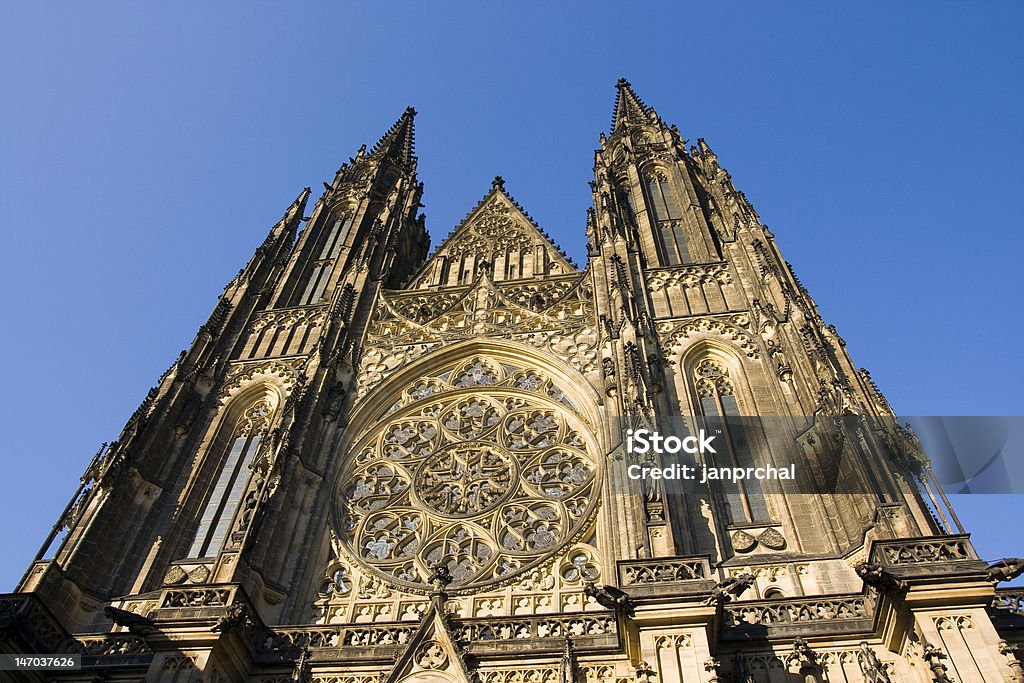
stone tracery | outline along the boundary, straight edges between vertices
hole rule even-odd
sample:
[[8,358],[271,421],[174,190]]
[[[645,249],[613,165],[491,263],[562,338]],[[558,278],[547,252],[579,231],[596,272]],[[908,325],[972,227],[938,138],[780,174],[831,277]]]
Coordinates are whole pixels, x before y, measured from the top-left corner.
[[[346,552],[366,569],[404,587],[424,590],[433,565],[444,564],[451,574],[454,588],[483,586],[511,580],[544,562],[587,529],[595,504],[594,492],[599,474],[592,437],[565,394],[541,370],[502,363],[475,355],[413,382],[386,414],[352,449],[352,462],[343,475],[336,501],[336,524]],[[590,558],[583,558],[579,572],[594,572]]]

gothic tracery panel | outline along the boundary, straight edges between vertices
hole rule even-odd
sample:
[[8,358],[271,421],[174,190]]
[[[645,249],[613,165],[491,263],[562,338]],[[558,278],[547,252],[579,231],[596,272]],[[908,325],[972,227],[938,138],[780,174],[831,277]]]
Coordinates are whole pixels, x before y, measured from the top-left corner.
[[[567,397],[543,372],[474,355],[406,386],[382,419],[354,444],[336,496],[335,530],[349,556],[366,570],[402,587],[424,590],[435,565],[445,565],[451,573],[454,590],[509,582],[544,563],[588,530],[596,503],[595,492],[600,474],[593,437]],[[590,556],[580,556],[578,573],[596,573]]]

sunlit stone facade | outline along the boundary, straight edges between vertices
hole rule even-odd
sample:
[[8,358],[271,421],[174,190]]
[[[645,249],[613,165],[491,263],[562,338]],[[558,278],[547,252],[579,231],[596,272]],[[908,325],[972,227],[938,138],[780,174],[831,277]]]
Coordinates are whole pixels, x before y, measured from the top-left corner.
[[[18,680],[394,683],[707,683],[713,681],[1019,681],[1023,592],[995,589],[997,576],[977,556],[907,431],[877,428],[893,411],[781,256],[772,236],[703,139],[691,146],[620,80],[612,128],[595,154],[585,267],[576,266],[515,202],[501,178],[432,254],[421,214],[410,108],[370,151],[360,149],[309,208],[305,189],[225,291],[206,325],[151,391],[118,438],[94,457],[73,500],[15,594],[0,597],[3,652],[81,652],[85,667],[77,673],[9,673]],[[809,494],[814,469],[800,471],[802,490],[770,480],[681,492],[669,483],[629,480],[622,435],[626,427],[670,428],[672,419],[773,415],[810,463],[821,463],[840,440],[859,455],[841,472],[857,492]],[[765,447],[752,464],[787,465]],[[836,430],[834,416],[863,419],[860,427]]]

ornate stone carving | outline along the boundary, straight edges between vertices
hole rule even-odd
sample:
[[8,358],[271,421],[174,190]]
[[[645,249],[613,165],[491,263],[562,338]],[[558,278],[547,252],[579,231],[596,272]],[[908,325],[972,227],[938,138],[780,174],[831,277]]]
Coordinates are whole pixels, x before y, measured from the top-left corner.
[[[567,397],[538,371],[502,365],[480,357],[470,357],[410,386],[388,414],[352,447],[353,456],[339,487],[336,534],[349,555],[376,576],[410,588],[425,589],[431,566],[443,562],[451,573],[454,589],[509,581],[553,557],[556,552],[581,534],[591,518],[595,503],[593,494],[599,473],[592,440],[585,425],[567,408]],[[486,387],[486,393],[466,391]]]
[[576,276],[547,286],[534,285],[503,288],[483,277],[474,288],[466,290],[453,302],[449,291],[440,302],[432,304],[422,293],[411,296],[387,292],[382,294],[367,335],[367,352],[361,360],[356,392],[361,396],[392,374],[398,368],[422,356],[443,342],[450,342],[490,333],[523,342],[562,358],[582,372],[595,371],[597,336],[592,287],[587,276]]
[[350,647],[397,646],[409,643],[417,628],[417,624],[391,624],[378,626],[348,626],[313,628],[283,628],[268,634],[261,634],[253,645],[260,651],[266,652],[287,651],[294,648],[308,648],[312,649]]
[[887,541],[876,545],[875,552],[880,563],[886,565],[939,563],[952,561],[974,559],[968,548],[966,540],[959,538],[927,539],[904,541]]
[[290,392],[297,380],[301,366],[305,359],[290,359],[286,360],[256,361],[247,361],[238,363],[232,366],[226,378],[220,393],[221,402],[226,402],[230,396],[237,394],[240,389],[260,379],[266,379],[279,386],[284,393]]
[[667,559],[632,561],[619,563],[620,582],[623,586],[680,582],[707,578],[708,573],[706,560],[700,559],[682,559]]
[[722,604],[727,603],[743,594],[748,589],[753,586],[756,580],[754,576],[748,573],[740,573],[742,574],[730,577],[718,583],[712,591],[710,595],[703,603],[707,605]]
[[863,596],[851,596],[840,599],[826,598],[816,599],[787,599],[768,602],[746,603],[742,605],[730,605],[725,608],[725,625],[737,627],[756,624],[775,625],[822,621],[838,621],[867,618],[871,617],[874,604]]
[[202,589],[197,588],[193,589],[175,589],[166,591],[160,608],[199,608],[215,606],[227,606],[232,596],[232,589]]
[[1010,581],[1024,574],[1024,559],[1020,558],[1004,558],[989,565],[988,570],[988,577],[989,581],[995,584],[1006,581]]
[[662,321],[657,324],[657,330],[662,340],[663,347],[680,350],[684,347],[687,339],[699,335],[713,335],[722,337],[732,342],[749,357],[756,358],[759,354],[759,349],[755,335],[749,330],[750,320],[748,314],[729,314],[717,316],[700,316],[677,321]]
[[993,607],[997,609],[1003,609],[1024,616],[1024,589],[1000,589],[996,591],[993,601]]
[[254,320],[251,327],[252,331],[256,332],[266,329],[273,329],[286,330],[299,325],[318,326],[322,324],[327,310],[325,306],[316,306],[282,309],[273,309],[259,314]]
[[136,655],[141,656],[152,654],[152,651],[141,637],[123,634],[113,634],[103,637],[81,638],[69,640],[62,649],[64,653],[76,653],[96,657],[119,657]]
[[568,636],[575,638],[582,636],[616,634],[616,618],[609,614],[575,616],[518,618],[496,621],[464,622],[458,633],[459,638],[472,642],[483,641],[497,641],[515,639],[555,639],[562,640]]
[[678,286],[684,289],[698,288],[706,284],[715,283],[719,285],[731,284],[732,276],[724,262],[716,264],[711,264],[655,269],[648,271],[648,283],[651,291],[658,291],[667,287]]

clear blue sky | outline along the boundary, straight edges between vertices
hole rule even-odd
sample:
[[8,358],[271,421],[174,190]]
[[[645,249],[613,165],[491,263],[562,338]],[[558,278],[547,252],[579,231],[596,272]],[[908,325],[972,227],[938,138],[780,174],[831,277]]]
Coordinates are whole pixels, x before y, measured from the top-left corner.
[[[509,190],[579,263],[585,261],[583,227],[597,135],[609,125],[616,78],[629,77],[640,95],[689,139],[705,137],[774,232],[786,258],[899,412],[906,414],[1021,414],[1022,246],[1021,219],[1024,4],[991,2],[821,3],[781,3],[344,3],[7,3],[0,11],[0,217],[4,246],[0,285],[5,325],[0,342],[7,386],[0,396],[4,439],[0,540],[0,591],[14,586],[99,443],[113,439],[149,388],[206,319],[220,292],[303,186],[319,187],[363,143],[373,143],[409,103],[419,109],[417,146],[429,229],[435,240],[449,232],[501,173]],[[992,523],[1020,510],[1020,500],[974,495],[959,505],[983,556],[1024,555],[1024,540]]]

